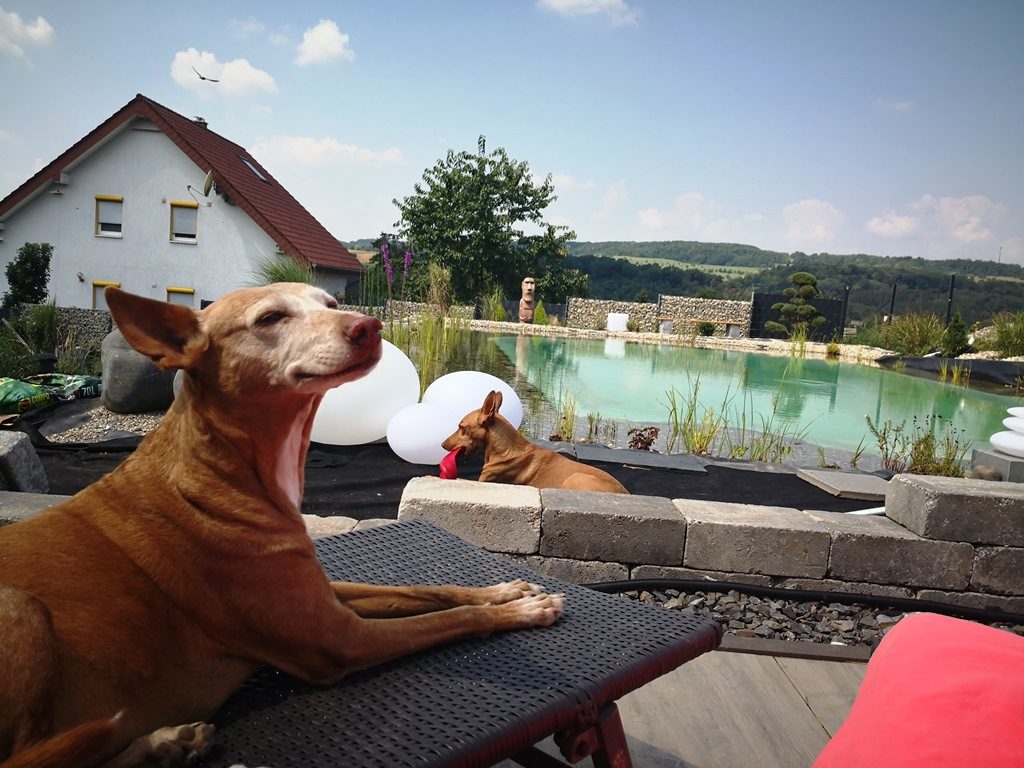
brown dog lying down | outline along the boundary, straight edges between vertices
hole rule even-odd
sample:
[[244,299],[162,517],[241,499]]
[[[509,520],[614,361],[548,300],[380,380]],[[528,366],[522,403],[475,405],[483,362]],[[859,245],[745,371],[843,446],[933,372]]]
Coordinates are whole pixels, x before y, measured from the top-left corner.
[[381,357],[378,320],[340,310],[327,292],[299,283],[234,291],[200,312],[107,288],[107,303],[125,339],[164,368],[186,369],[182,390],[158,428],[114,471],[64,503],[29,520],[0,528],[0,767],[180,765],[209,749],[213,728],[202,723],[259,667],[269,664],[312,683],[329,684],[356,670],[458,638],[554,623],[564,600],[522,580],[486,587],[394,587],[328,582],[300,517],[305,459],[313,417],[326,390],[365,375]]
[[499,412],[503,397],[500,391],[491,391],[486,397],[481,408],[469,413],[460,421],[459,428],[441,444],[448,451],[463,450],[467,455],[483,450],[484,464],[479,481],[525,485],[541,488],[555,488],[627,494],[627,490],[614,478],[604,471],[572,460],[550,450],[530,444]]

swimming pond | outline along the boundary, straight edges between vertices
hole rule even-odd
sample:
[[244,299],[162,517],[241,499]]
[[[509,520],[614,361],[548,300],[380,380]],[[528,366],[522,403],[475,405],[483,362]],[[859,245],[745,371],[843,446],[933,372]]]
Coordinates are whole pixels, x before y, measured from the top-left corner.
[[758,429],[762,418],[772,418],[774,427],[800,434],[803,441],[855,452],[859,446],[876,453],[878,444],[868,430],[865,415],[877,424],[906,422],[909,433],[915,417],[920,425],[952,423],[961,441],[985,447],[991,434],[1001,430],[1007,407],[1021,404],[1017,398],[961,387],[873,367],[826,360],[631,343],[619,339],[591,340],[525,336],[498,336],[491,339],[514,368],[514,377],[540,392],[549,403],[556,404],[570,397],[575,401],[577,415],[600,414],[601,418],[625,421],[636,425],[663,424],[669,420],[668,392],[674,388],[684,399],[696,389],[700,407],[724,414],[729,426],[738,427],[745,412],[747,429]]

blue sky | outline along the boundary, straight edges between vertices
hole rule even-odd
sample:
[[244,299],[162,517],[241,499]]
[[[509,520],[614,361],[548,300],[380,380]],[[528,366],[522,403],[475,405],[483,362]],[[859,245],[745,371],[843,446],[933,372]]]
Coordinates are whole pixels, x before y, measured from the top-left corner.
[[[696,240],[747,243],[773,250],[1024,260],[1024,2],[917,0],[741,1],[653,0],[365,0],[361,2],[77,2],[0,0],[0,197],[6,194],[140,92],[187,116],[203,115],[214,130],[246,147],[337,237],[348,240],[393,230],[399,213],[391,201],[412,194],[414,182],[450,149],[475,151],[479,134],[529,165],[536,177],[552,174],[558,198],[545,217],[572,228],[581,240]],[[200,81],[191,66],[220,83]]]

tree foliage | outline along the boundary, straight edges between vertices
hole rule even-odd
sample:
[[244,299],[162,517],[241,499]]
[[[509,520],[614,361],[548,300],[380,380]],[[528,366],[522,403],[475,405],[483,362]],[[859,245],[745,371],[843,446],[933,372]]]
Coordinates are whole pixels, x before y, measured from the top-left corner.
[[53,246],[48,243],[25,243],[18,251],[16,257],[6,266],[5,273],[9,287],[0,305],[0,313],[7,314],[11,308],[19,304],[43,304],[47,297]]
[[[395,202],[400,211],[399,232],[419,256],[450,268],[455,300],[473,304],[496,287],[508,295],[518,295],[522,278],[530,274],[536,278],[538,296],[560,301],[567,295],[585,295],[586,277],[564,269],[565,243],[576,236],[571,230],[544,222],[543,211],[556,199],[550,175],[536,184],[526,163],[511,159],[503,147],[486,154],[485,139],[481,135],[477,153],[448,151],[447,156],[425,171],[421,181],[414,184],[414,194]],[[526,235],[526,226],[540,234]]]

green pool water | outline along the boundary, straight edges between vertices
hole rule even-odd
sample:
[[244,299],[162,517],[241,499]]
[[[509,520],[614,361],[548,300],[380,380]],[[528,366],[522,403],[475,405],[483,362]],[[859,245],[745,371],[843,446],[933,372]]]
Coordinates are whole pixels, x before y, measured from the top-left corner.
[[514,375],[542,393],[551,404],[572,396],[579,416],[599,413],[603,419],[624,420],[638,425],[668,422],[667,392],[673,388],[688,397],[699,378],[699,406],[726,413],[729,426],[739,426],[742,412],[747,414],[747,429],[757,429],[761,419],[774,415],[774,425],[802,433],[802,440],[823,446],[855,451],[861,443],[871,453],[878,448],[865,423],[866,414],[877,424],[906,422],[909,432],[916,416],[919,424],[953,424],[961,441],[987,447],[990,434],[1001,430],[1007,407],[1021,404],[1017,398],[953,385],[868,366],[822,360],[630,343],[614,339],[603,341],[522,336],[498,336],[492,340],[514,367]]

